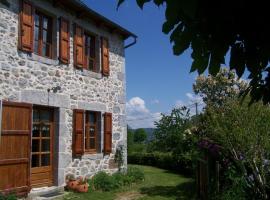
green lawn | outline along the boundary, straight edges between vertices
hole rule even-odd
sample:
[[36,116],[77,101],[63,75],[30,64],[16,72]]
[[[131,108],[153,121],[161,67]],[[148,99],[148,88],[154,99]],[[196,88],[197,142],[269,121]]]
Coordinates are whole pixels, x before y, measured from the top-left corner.
[[158,168],[146,166],[136,166],[144,170],[145,175],[145,179],[142,183],[123,188],[119,190],[111,192],[102,192],[92,191],[88,193],[83,194],[75,193],[68,194],[65,198],[65,200],[72,200],[70,199],[79,200],[85,199],[96,200],[134,200],[132,199],[141,200],[173,200],[177,199],[180,200],[185,199],[190,200],[194,199],[195,192],[195,188],[193,179],[183,177],[183,176],[164,170]]

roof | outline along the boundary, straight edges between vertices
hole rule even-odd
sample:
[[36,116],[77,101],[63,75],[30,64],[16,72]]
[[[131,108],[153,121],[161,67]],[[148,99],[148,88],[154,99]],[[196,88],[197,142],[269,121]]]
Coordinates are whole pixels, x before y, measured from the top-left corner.
[[60,3],[66,6],[75,11],[78,15],[79,16],[84,17],[88,17],[92,19],[98,23],[96,24],[100,24],[105,26],[109,28],[112,32],[116,32],[123,36],[124,38],[125,39],[126,39],[131,36],[137,38],[137,36],[131,32],[114,22],[108,19],[90,8],[80,0],[58,0],[57,3]]

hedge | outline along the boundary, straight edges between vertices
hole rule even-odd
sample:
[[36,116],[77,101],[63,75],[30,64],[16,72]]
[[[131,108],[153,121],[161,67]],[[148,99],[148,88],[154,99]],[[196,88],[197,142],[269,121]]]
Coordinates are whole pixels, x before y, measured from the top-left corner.
[[180,160],[174,156],[170,153],[162,153],[158,152],[150,153],[142,153],[134,152],[128,155],[128,163],[131,164],[145,165],[158,167],[164,169],[176,171],[180,173],[188,174],[192,174],[193,169],[193,165],[191,161],[190,160],[182,159]]

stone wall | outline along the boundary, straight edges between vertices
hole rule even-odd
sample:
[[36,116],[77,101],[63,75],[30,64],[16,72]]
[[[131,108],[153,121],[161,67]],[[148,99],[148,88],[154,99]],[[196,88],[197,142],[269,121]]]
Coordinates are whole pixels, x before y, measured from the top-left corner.
[[[64,185],[64,178],[66,174],[72,173],[78,176],[82,175],[88,177],[101,170],[112,172],[117,170],[113,160],[115,151],[118,145],[126,145],[126,125],[125,102],[125,75],[124,42],[120,35],[110,33],[104,27],[96,27],[93,22],[77,19],[71,12],[67,12],[63,9],[58,7],[53,7],[48,1],[38,0],[32,1],[34,4],[43,9],[54,17],[54,29],[57,36],[54,39],[55,51],[56,55],[55,59],[47,59],[33,54],[29,54],[19,51],[17,47],[18,43],[18,22],[19,0],[6,0],[0,2],[0,99],[18,102],[24,102],[38,105],[51,106],[55,107],[57,111],[57,124],[58,130],[56,134],[59,137],[55,149],[59,149],[54,158],[59,161],[55,170],[55,183],[58,185]],[[73,35],[71,27],[70,50],[70,55],[71,61],[69,65],[62,64],[57,60],[58,48],[58,20],[56,20],[60,15],[70,19],[71,23],[75,22],[81,25],[85,28],[98,36],[104,36],[109,39],[110,49],[110,77],[103,77],[100,73],[96,73],[85,70],[78,70],[73,67]],[[73,159],[71,146],[72,144],[72,127],[73,109],[81,109],[113,113],[113,123],[112,154],[106,156],[101,153],[93,155],[85,155],[80,159]],[[60,86],[61,90],[56,93],[46,91],[48,89],[56,86]],[[103,138],[103,130],[101,130],[101,142]],[[95,51],[100,52],[99,45]]]

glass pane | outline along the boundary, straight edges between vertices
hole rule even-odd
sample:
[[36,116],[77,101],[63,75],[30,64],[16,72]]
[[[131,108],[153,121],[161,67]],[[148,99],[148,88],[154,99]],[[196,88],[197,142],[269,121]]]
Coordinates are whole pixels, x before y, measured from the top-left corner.
[[41,131],[42,137],[50,137],[50,126],[49,125],[45,125],[41,127]]
[[35,40],[34,43],[34,51],[37,55],[38,53],[38,41]]
[[90,149],[95,149],[95,139],[94,138],[90,138]]
[[37,40],[38,40],[39,36],[39,28],[36,26],[35,25],[34,32],[34,39]]
[[90,131],[90,137],[94,137],[95,135],[95,128],[94,127],[90,127],[89,133]]
[[32,164],[31,163],[32,167],[39,167],[39,155],[32,155],[32,162],[31,160]]
[[45,154],[41,155],[41,166],[49,166],[50,164],[50,154]]
[[42,152],[50,152],[50,139],[43,139],[42,142]]
[[46,44],[43,44],[42,51],[42,56],[46,56],[47,49],[46,48]]
[[32,142],[32,152],[39,152],[39,139],[33,139]]
[[91,112],[89,114],[89,120],[90,124],[94,124],[96,121],[95,113]]
[[43,30],[43,42],[46,43],[47,41],[47,31],[45,30]]
[[39,26],[39,15],[35,14],[35,25],[38,26]]
[[39,137],[40,135],[39,125],[33,125],[32,132],[32,137]]
[[43,28],[46,29],[48,28],[48,18],[47,17],[43,17]]
[[50,112],[46,110],[42,110],[40,113],[40,121],[47,122],[49,122],[51,117],[50,114]]

